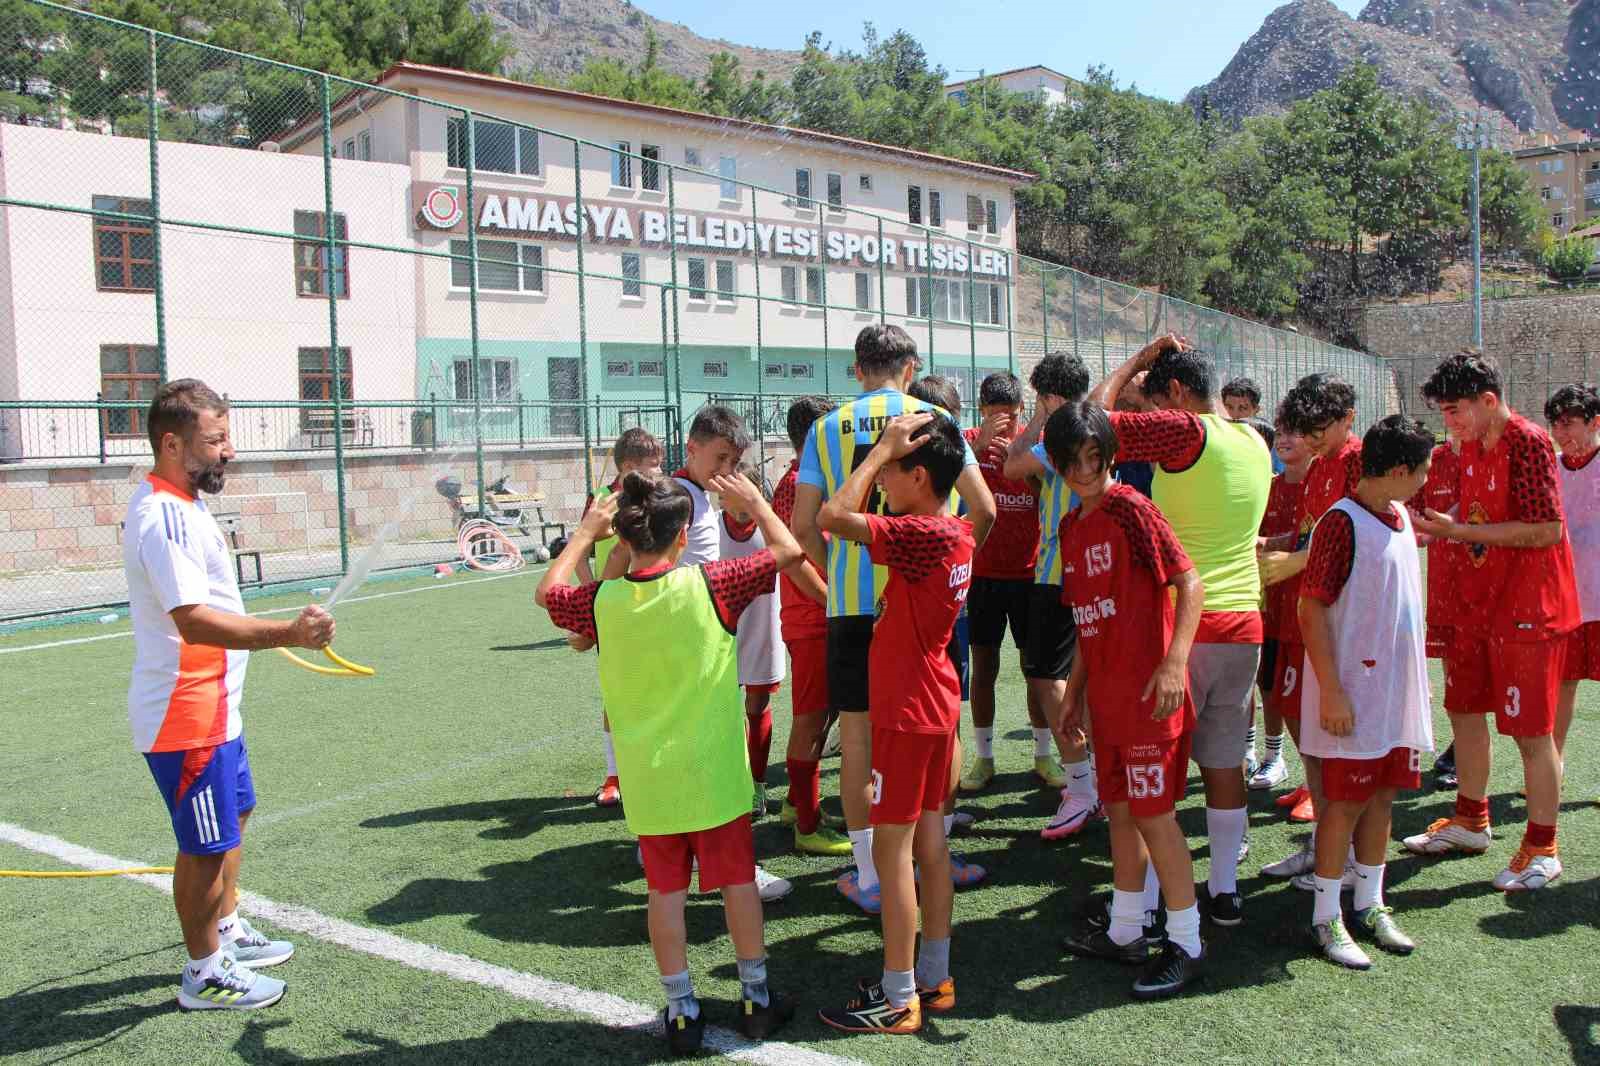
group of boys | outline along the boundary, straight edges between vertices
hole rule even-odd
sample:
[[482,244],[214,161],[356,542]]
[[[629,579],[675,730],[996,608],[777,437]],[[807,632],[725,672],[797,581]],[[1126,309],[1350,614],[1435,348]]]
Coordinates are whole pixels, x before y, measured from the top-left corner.
[[[730,476],[749,437],[703,412],[690,432],[690,463],[676,476],[694,506],[675,565],[690,565],[706,486],[721,487],[724,511],[773,540],[764,512],[804,551],[789,559],[755,547],[740,562],[761,562],[761,595],[775,596],[795,684],[785,818],[801,851],[854,856],[838,890],[883,922],[884,970],[818,1016],[846,1032],[908,1033],[956,1002],[949,957],[953,888],[969,876],[948,851],[955,790],[981,791],[994,777],[995,684],[1007,627],[1022,655],[1037,777],[1062,791],[1044,837],[1068,837],[1101,817],[1110,820],[1114,892],[1066,942],[1071,953],[1141,966],[1132,993],[1145,999],[1175,994],[1204,973],[1201,923],[1242,924],[1238,868],[1247,853],[1247,790],[1284,782],[1283,729],[1293,737],[1306,773],[1301,816],[1315,824],[1310,844],[1262,870],[1314,893],[1311,934],[1327,959],[1357,969],[1372,965],[1345,928],[1340,892],[1353,889],[1355,927],[1392,954],[1415,949],[1381,895],[1394,797],[1420,784],[1420,757],[1433,746],[1426,657],[1442,654],[1460,784],[1455,814],[1403,842],[1417,854],[1487,850],[1488,713],[1523,753],[1530,825],[1496,888],[1536,890],[1561,875],[1554,841],[1560,754],[1579,678],[1600,678],[1600,399],[1585,385],[1559,391],[1545,412],[1562,446],[1508,408],[1494,368],[1471,352],[1445,360],[1424,388],[1454,438],[1441,446],[1421,424],[1395,415],[1355,436],[1355,390],[1333,374],[1309,374],[1287,392],[1271,425],[1259,421],[1260,392],[1246,380],[1216,390],[1210,357],[1173,335],[1155,340],[1094,387],[1080,359],[1051,353],[1033,369],[1034,414],[1024,422],[1020,381],[993,374],[979,387],[980,425],[961,434],[950,399],[918,382],[916,343],[898,326],[868,326],[855,343],[860,396],[840,406],[803,396],[789,412],[796,457],[768,508],[745,479]],[[1200,886],[1174,813],[1193,760],[1203,781],[1211,868]],[[604,643],[592,586],[562,588],[577,560],[540,586],[558,623]],[[667,817],[674,861],[701,860],[701,890],[736,884],[746,847],[707,884],[705,826]],[[818,763],[830,719],[839,721],[844,837],[819,808]],[[767,699],[746,698],[742,774],[753,775],[758,816],[771,726]],[[684,1047],[687,975],[658,943],[671,1035]],[[965,775],[957,730],[969,644],[975,756]],[[651,870],[660,840],[642,847],[657,942],[658,883],[681,893],[688,880]],[[635,579],[622,525],[605,576]],[[1267,718],[1265,760],[1254,752],[1256,686]],[[783,1021],[749,998],[744,1011],[765,1032]],[[745,659],[743,619],[717,637]],[[1417,544],[1431,545],[1426,608]],[[584,527],[603,539],[611,507]],[[705,568],[715,605],[723,571]]]

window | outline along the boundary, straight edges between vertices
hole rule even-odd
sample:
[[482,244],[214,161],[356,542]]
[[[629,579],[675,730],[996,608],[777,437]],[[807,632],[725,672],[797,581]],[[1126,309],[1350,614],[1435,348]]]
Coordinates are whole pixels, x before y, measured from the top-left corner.
[[660,360],[654,360],[648,361],[642,360],[637,363],[637,377],[664,377],[664,362]]
[[826,177],[827,185],[827,199],[831,209],[843,209],[843,179],[841,174],[829,172]]
[[1551,217],[1552,226],[1557,229],[1562,229],[1565,225],[1565,221],[1564,214],[1556,214]]
[[632,364],[627,361],[608,361],[606,364],[606,375],[609,377],[627,377],[632,375]]
[[728,363],[724,361],[708,361],[703,363],[702,373],[705,378],[728,378]]
[[704,301],[708,298],[707,287],[707,271],[706,260],[702,258],[689,258],[687,262],[688,294],[690,300]]
[[[299,397],[305,401],[333,401],[334,372],[330,348],[298,348]],[[340,346],[339,351],[339,398],[345,401],[353,399],[352,363],[349,348]],[[314,409],[300,408],[300,421],[302,430],[317,425],[324,429],[329,427],[327,412]]]
[[356,159],[356,143],[354,137],[344,140],[342,150],[344,159]]
[[685,147],[684,152],[684,161],[686,166],[698,168],[702,166],[700,149],[697,147]]
[[765,378],[783,378],[787,376],[787,369],[785,364],[781,363],[766,363],[763,371]]
[[791,363],[789,367],[789,377],[792,379],[812,379],[814,376],[814,369],[809,363]]
[[108,409],[102,411],[102,430],[107,437],[136,439],[147,435],[146,412],[160,384],[158,349],[154,346],[119,344],[109,344],[100,346],[101,379],[100,396],[101,400],[137,404],[139,408]]
[[[964,313],[966,281],[959,279],[908,277],[906,281],[906,312],[908,316],[926,318],[930,316],[940,321],[967,321]],[[986,307],[977,312],[981,315],[987,311]],[[975,294],[974,303],[981,299]],[[985,321],[981,316],[979,322]]]
[[908,189],[907,203],[908,221],[914,224],[922,224],[922,190],[920,186],[910,185]]
[[[479,240],[477,244],[478,258],[478,288],[482,291],[495,291],[543,293],[543,250],[541,246],[508,241]],[[452,240],[450,244],[451,260],[451,288],[466,289],[470,287],[469,243],[465,240]]]
[[996,200],[990,199],[985,202],[985,222],[987,235],[998,235],[998,209]]
[[929,189],[928,194],[929,199],[928,210],[928,226],[942,228],[944,224],[942,209],[942,194],[937,190]]
[[[155,284],[154,239],[151,224],[131,220],[102,218],[97,216],[94,221],[94,230],[97,288],[102,291],[152,292]],[[149,200],[96,195],[92,199],[93,210],[134,215],[152,215],[152,206]]]
[[633,188],[632,169],[631,144],[626,141],[617,141],[612,156],[612,162],[611,183],[614,188]]
[[[514,401],[517,397],[517,360],[510,358],[479,358],[478,363],[479,396],[483,401],[501,402]],[[454,398],[458,401],[470,401],[474,398],[472,387],[472,359],[456,359],[453,364]]]
[[722,179],[720,189],[721,200],[730,201],[736,201],[740,199],[739,186],[735,180],[737,175],[737,162],[735,157],[723,156],[719,158],[718,173]]
[[798,206],[805,209],[811,207],[811,171],[807,168],[796,168],[795,173],[794,193]]
[[640,153],[642,157],[641,170],[641,187],[645,190],[658,192],[662,190],[660,159],[661,150],[659,146],[653,145],[641,145]]
[[872,306],[871,291],[871,280],[869,274],[864,272],[857,272],[854,276],[856,307],[861,310],[871,310]]
[[822,286],[822,269],[818,267],[807,267],[805,270],[806,302],[813,305],[821,305],[824,301]]
[[640,255],[635,253],[623,253],[621,257],[622,293],[623,297],[635,297],[642,298],[642,261]]
[[968,194],[966,198],[967,212],[967,232],[977,232],[983,224],[984,210],[981,198],[975,195]]
[[[515,174],[536,175],[540,173],[539,144],[537,131],[501,122],[474,120],[473,134],[475,157],[472,164],[476,170]],[[461,168],[466,167],[467,143],[465,119],[459,118],[447,121],[447,166]]]
[[[980,323],[994,325],[1004,325],[1002,285],[987,283],[981,283],[974,286],[975,318]],[[987,316],[983,317],[983,308],[987,308]]]
[[[296,210],[294,214],[294,231],[296,235],[312,239],[294,243],[296,293],[303,297],[326,297],[329,293],[330,278],[335,298],[347,298],[349,294],[348,248],[335,246],[332,251],[332,269],[328,264],[329,249],[326,244],[325,217],[322,212]],[[333,237],[337,241],[348,240],[346,220],[344,213],[336,213]]]
[[735,299],[737,287],[736,280],[736,270],[734,260],[720,259],[715,262],[715,275],[717,295],[719,299],[731,302]]
[[358,138],[359,146],[358,150],[360,159],[364,161],[370,161],[372,158],[372,136],[370,131],[362,131]]
[[1551,173],[1560,173],[1564,171],[1564,158],[1560,158],[1558,157],[1552,161],[1551,168]]
[[1550,186],[1545,186],[1540,189],[1540,198],[1547,201],[1552,198],[1552,191]]
[[858,187],[861,192],[873,192],[873,179],[871,174],[861,173],[858,177]]
[[792,303],[797,302],[798,298],[797,286],[798,288],[797,268],[790,266],[784,266],[780,268],[781,294],[783,300]]

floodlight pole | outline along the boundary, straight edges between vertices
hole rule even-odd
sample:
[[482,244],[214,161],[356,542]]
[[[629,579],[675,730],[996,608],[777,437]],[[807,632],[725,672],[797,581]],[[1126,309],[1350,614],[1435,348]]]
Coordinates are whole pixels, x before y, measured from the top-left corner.
[[1481,176],[1480,161],[1480,149],[1492,146],[1493,131],[1485,111],[1481,109],[1474,113],[1461,113],[1457,128],[1456,145],[1458,149],[1470,149],[1472,156],[1472,178],[1471,201],[1473,258],[1473,347],[1481,352],[1483,347],[1482,316]]

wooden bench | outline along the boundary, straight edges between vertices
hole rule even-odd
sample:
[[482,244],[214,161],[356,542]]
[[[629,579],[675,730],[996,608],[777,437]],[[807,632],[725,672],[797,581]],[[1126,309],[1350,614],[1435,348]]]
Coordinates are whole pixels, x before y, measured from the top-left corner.
[[[548,520],[544,515],[542,505],[547,496],[542,492],[537,491],[529,493],[489,493],[489,500],[496,510],[533,510],[540,530],[540,541],[546,545],[550,543],[550,531],[555,530],[558,537],[566,538],[566,524],[562,522]],[[486,517],[480,507],[478,495],[463,495],[459,499],[462,513],[473,512],[479,517]],[[524,528],[531,528],[530,524],[524,522]]]
[[[261,552],[257,550],[241,549],[238,543],[238,538],[242,528],[242,515],[238,513],[218,513],[213,516],[219,528],[229,539],[236,568],[236,576],[240,586],[263,584]],[[243,565],[246,558],[253,560],[255,575],[253,581],[246,582],[243,571]]]
[[[335,410],[318,408],[301,411],[301,429],[313,448],[323,448],[332,446],[335,430]],[[374,438],[374,428],[369,409],[344,408],[339,423],[346,442],[353,445],[372,446]]]

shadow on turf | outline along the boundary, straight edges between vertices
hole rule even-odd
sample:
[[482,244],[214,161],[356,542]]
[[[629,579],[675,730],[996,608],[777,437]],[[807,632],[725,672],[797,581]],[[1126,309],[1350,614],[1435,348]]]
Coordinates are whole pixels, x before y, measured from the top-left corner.
[[554,638],[545,640],[522,644],[512,645],[490,646],[488,650],[500,652],[537,651],[569,647],[565,638]]
[[[49,980],[50,988],[35,987],[0,999],[0,1016],[6,1023],[0,1026],[0,1060],[12,1055],[78,1043],[96,1042],[93,1047],[80,1049],[64,1057],[90,1052],[128,1033],[145,1020],[177,1009],[175,995],[176,977],[171,972],[127,977],[112,981],[62,985],[76,974]],[[157,1004],[146,1004],[125,1002],[159,989],[169,993]],[[93,1008],[109,1001],[125,1001],[99,1010]]]
[[518,798],[464,803],[379,816],[360,822],[361,827],[369,829],[391,829],[431,823],[493,823],[479,832],[480,838],[494,840],[515,840],[527,838],[546,826],[582,823],[621,818],[621,811],[600,811],[588,797],[524,797]]
[[1600,1063],[1600,1044],[1595,1037],[1595,1031],[1600,1025],[1600,1007],[1589,1005],[1559,1005],[1553,1008],[1553,1019],[1557,1029],[1568,1040],[1574,1063]]
[[271,1030],[291,1024],[285,1021],[250,1023],[231,1048],[239,1060],[252,1066],[284,1066],[313,1063],[322,1066],[431,1066],[441,1063],[589,1062],[642,1064],[662,1061],[660,1038],[641,1031],[614,1030],[593,1022],[516,1020],[499,1023],[484,1036],[409,1046],[368,1031],[347,1031],[343,1039],[366,1048],[329,1056],[306,1056],[287,1049],[270,1047],[267,1037]]

